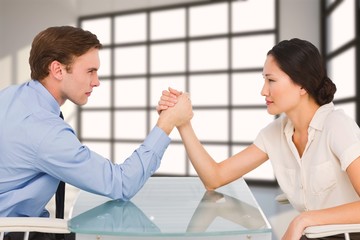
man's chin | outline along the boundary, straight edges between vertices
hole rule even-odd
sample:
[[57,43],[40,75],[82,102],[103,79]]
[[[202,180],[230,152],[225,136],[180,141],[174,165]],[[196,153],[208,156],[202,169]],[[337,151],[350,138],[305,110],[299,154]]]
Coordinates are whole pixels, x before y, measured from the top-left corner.
[[88,102],[87,98],[86,100],[80,101],[72,101],[73,103],[79,106],[83,106]]

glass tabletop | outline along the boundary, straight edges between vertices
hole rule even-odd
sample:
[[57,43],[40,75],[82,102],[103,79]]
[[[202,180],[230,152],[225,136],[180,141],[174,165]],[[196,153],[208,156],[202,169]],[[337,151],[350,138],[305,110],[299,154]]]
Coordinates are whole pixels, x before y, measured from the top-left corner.
[[215,191],[207,191],[198,177],[151,177],[144,186],[130,201],[112,200],[105,197],[85,192],[81,192],[73,209],[73,216],[68,223],[70,231],[83,234],[115,235],[124,236],[205,236],[254,234],[272,232],[269,224],[243,178],[220,188]]

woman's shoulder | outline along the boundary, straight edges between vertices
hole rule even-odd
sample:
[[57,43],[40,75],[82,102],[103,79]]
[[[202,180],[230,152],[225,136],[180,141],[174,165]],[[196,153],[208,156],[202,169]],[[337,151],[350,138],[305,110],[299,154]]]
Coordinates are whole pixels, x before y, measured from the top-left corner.
[[343,109],[339,108],[332,110],[327,116],[324,124],[327,126],[342,126],[345,124],[355,123],[355,120],[348,115]]
[[337,139],[341,139],[344,137],[351,135],[356,135],[360,137],[360,130],[358,125],[355,120],[342,109],[338,108],[340,109],[335,109],[329,113],[324,121],[322,129],[322,132],[335,137]]

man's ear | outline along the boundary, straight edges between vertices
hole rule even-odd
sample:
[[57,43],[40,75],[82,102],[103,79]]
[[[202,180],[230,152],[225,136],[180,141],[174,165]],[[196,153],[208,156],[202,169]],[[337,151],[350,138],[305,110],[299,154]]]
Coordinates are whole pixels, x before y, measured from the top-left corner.
[[52,61],[49,66],[49,74],[51,75],[58,80],[62,80],[64,71],[63,65],[59,62],[55,60],[56,61]]

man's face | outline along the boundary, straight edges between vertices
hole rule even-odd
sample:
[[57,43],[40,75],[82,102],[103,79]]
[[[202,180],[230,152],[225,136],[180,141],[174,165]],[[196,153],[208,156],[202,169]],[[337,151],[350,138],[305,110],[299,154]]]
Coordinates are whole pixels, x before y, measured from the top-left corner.
[[87,104],[88,98],[91,94],[94,87],[98,87],[100,84],[98,76],[97,71],[100,65],[99,54],[99,49],[93,48],[83,55],[76,57],[71,67],[71,70],[68,71],[67,72],[64,65],[64,76],[62,86],[62,97],[64,100],[68,99],[74,103],[78,105],[82,105]]

